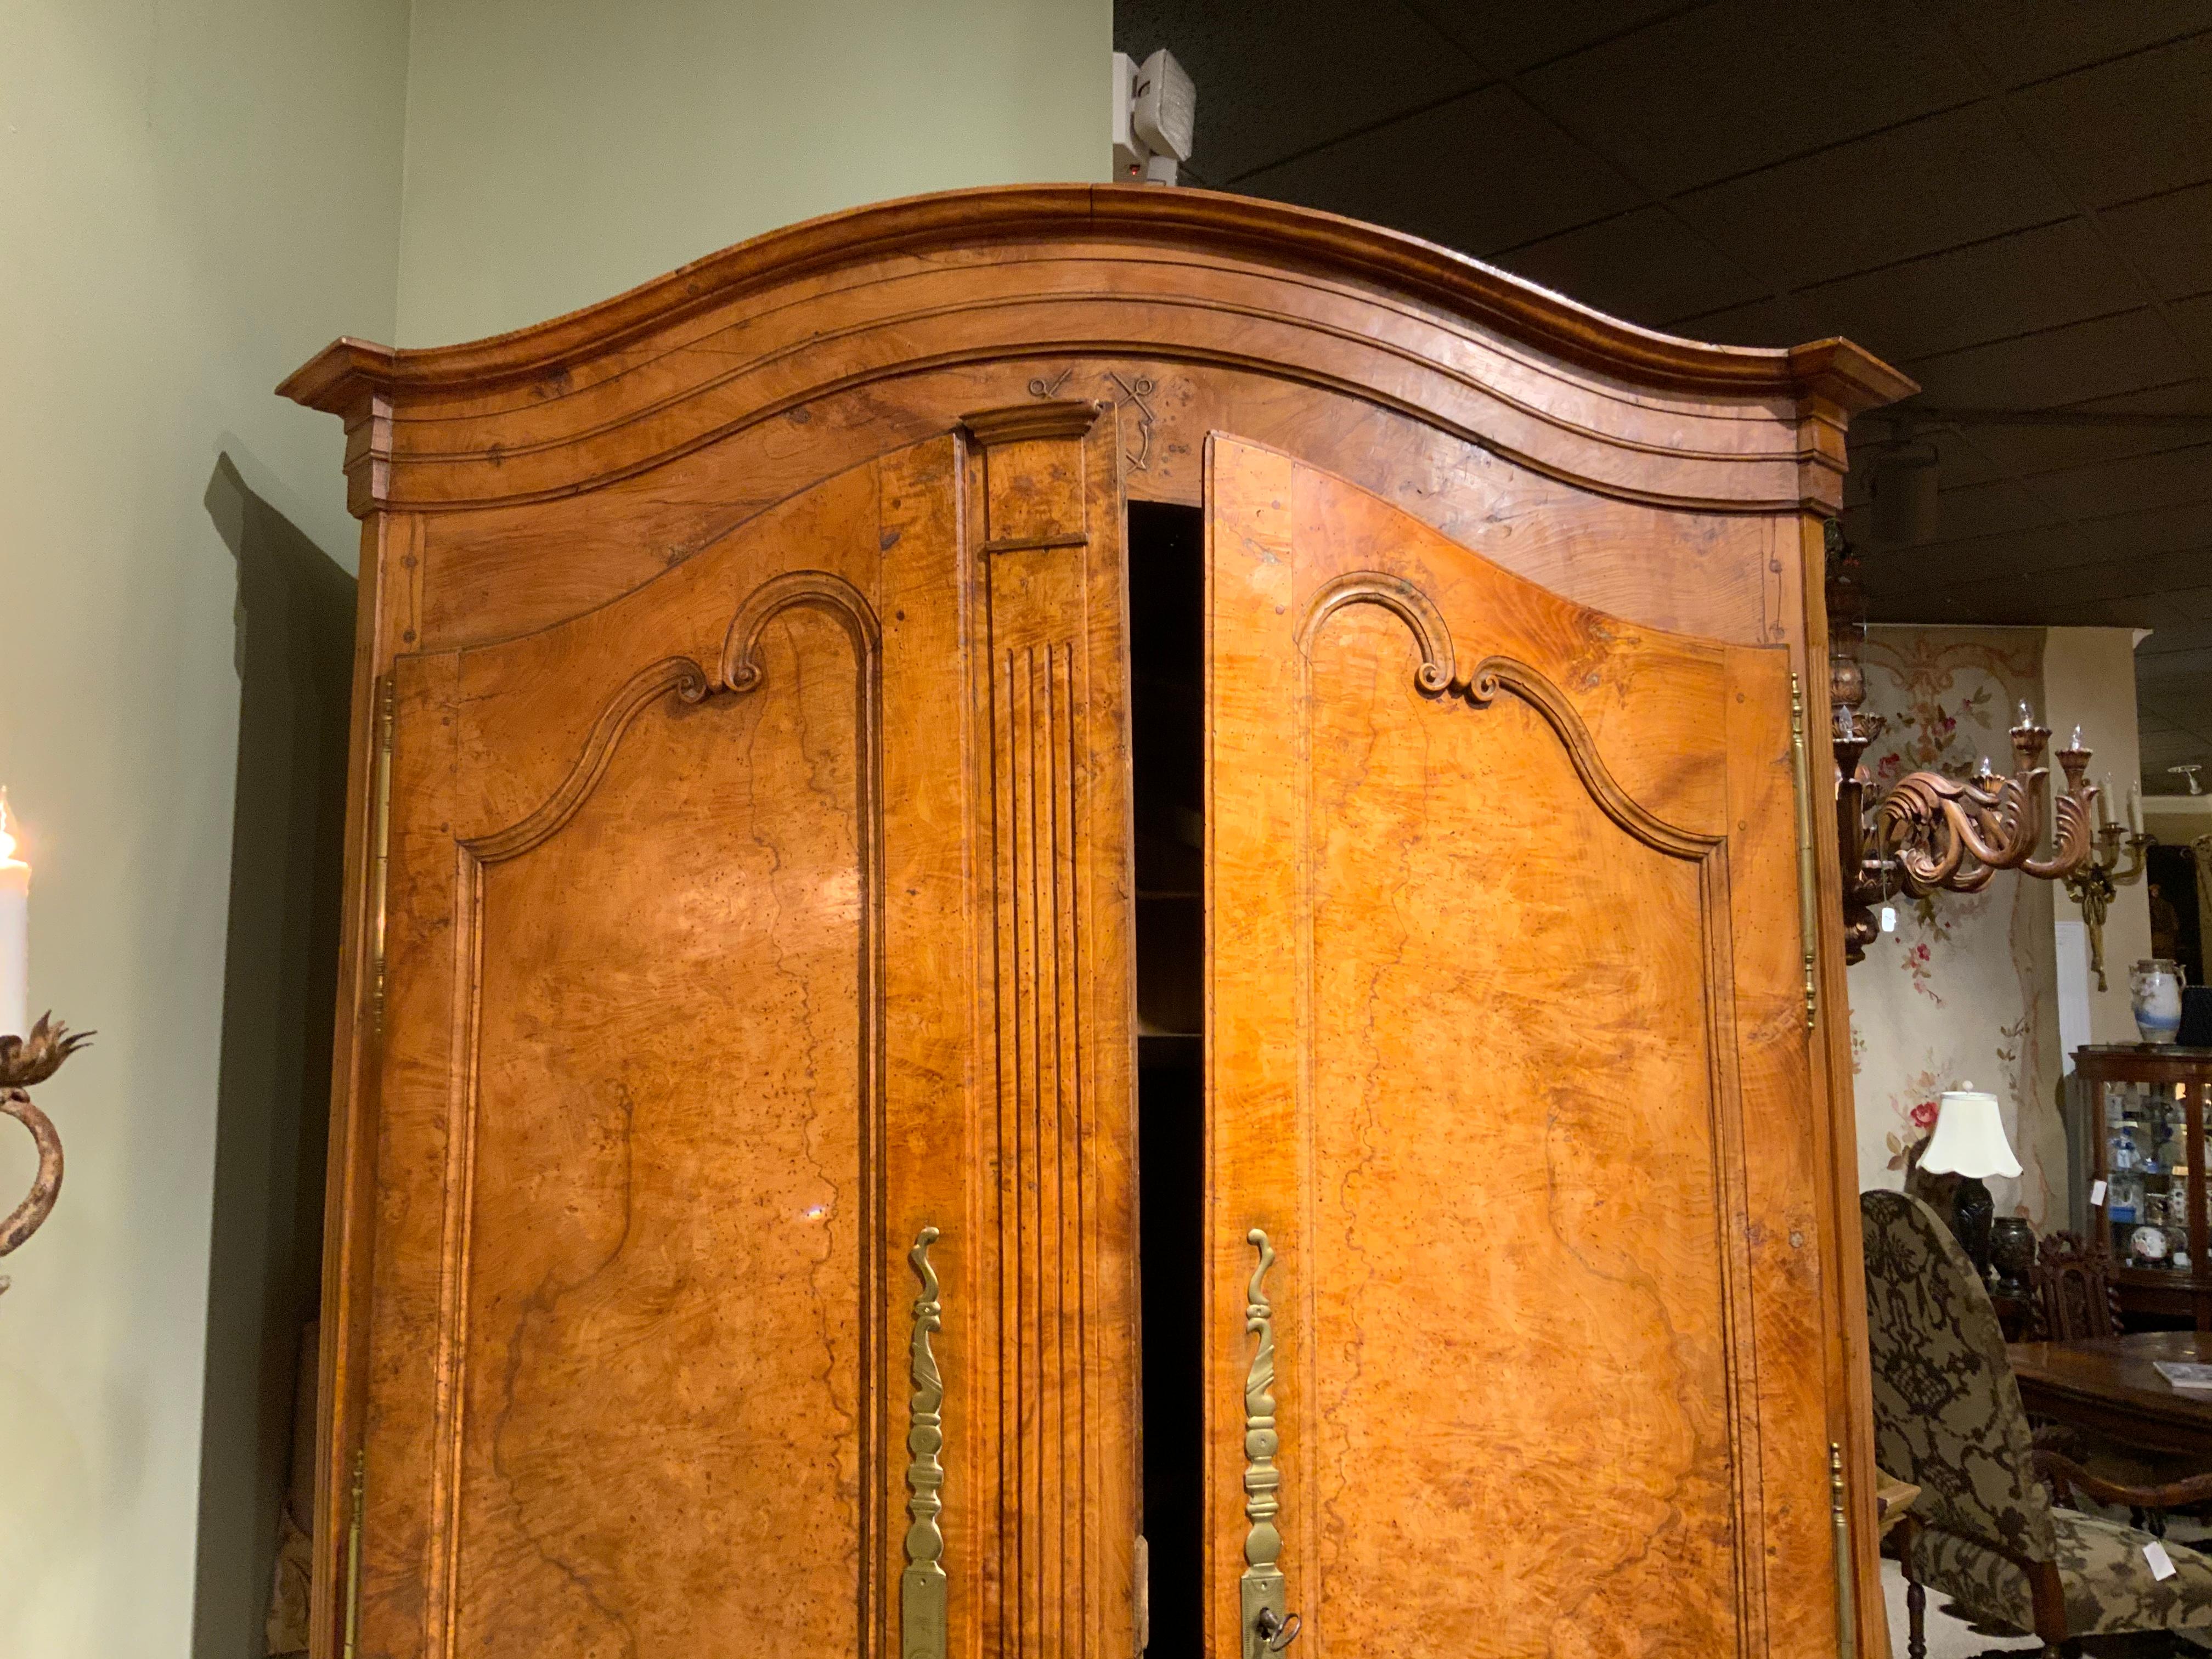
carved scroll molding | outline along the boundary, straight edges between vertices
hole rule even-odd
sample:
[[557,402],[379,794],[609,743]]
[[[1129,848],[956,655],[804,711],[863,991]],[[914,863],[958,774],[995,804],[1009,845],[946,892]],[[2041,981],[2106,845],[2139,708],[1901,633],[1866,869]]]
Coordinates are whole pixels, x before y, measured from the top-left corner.
[[1354,605],[1374,605],[1397,615],[1411,630],[1422,659],[1415,680],[1422,693],[1433,696],[1464,687],[1456,680],[1453,644],[1446,622],[1432,601],[1414,585],[1401,578],[1382,572],[1352,572],[1334,578],[1316,593],[1297,637],[1301,653],[1310,665],[1314,643],[1323,623],[1339,610]]
[[501,831],[464,843],[479,862],[490,863],[511,858],[537,846],[566,823],[590,794],[603,775],[622,736],[641,712],[661,696],[672,691],[683,702],[696,704],[712,690],[704,670],[690,658],[674,657],[653,664],[633,675],[605,705],[586,738],[580,755],[560,785],[532,812]]
[[1458,670],[1449,626],[1433,602],[1413,584],[1384,572],[1352,572],[1334,578],[1317,591],[1298,633],[1298,643],[1310,675],[1313,643],[1328,617],[1349,605],[1373,604],[1404,620],[1421,655],[1414,682],[1423,695],[1436,697],[1457,695],[1476,708],[1489,706],[1501,689],[1510,690],[1539,714],[1557,736],[1586,790],[1616,825],[1653,848],[1682,859],[1702,860],[1723,839],[1686,830],[1661,819],[1622,789],[1606,765],[1585,723],[1557,685],[1537,668],[1516,658],[1498,653],[1485,657],[1463,678]]
[[1661,819],[1622,790],[1600,757],[1589,731],[1555,684],[1532,666],[1510,657],[1494,655],[1481,659],[1465,687],[1465,696],[1476,706],[1488,705],[1501,687],[1510,690],[1540,713],[1560,740],[1586,789],[1611,819],[1636,838],[1656,849],[1683,859],[1699,860],[1722,843],[1723,837],[1687,831]]
[[763,629],[773,617],[795,607],[819,611],[838,621],[845,629],[872,684],[880,655],[880,628],[872,605],[856,588],[835,573],[810,569],[787,573],[765,580],[739,605],[726,634],[720,666],[719,688],[738,693],[751,691],[760,684],[763,673],[754,656]]
[[687,656],[665,659],[637,672],[615,692],[599,714],[569,774],[535,810],[506,829],[463,843],[479,863],[493,863],[526,853],[564,825],[596,787],[623,736],[641,713],[662,695],[672,692],[684,704],[698,704],[714,693],[747,693],[757,688],[763,676],[755,657],[762,631],[771,618],[794,607],[818,610],[839,622],[848,635],[871,693],[863,698],[863,716],[869,725],[863,752],[872,755],[874,723],[872,689],[880,654],[880,629],[872,606],[860,592],[834,572],[803,570],[782,574],[761,583],[739,606],[726,632],[718,673],[712,680],[698,663]]
[[914,1306],[910,1356],[912,1395],[908,1445],[911,1459],[907,1474],[911,1523],[904,1541],[908,1564],[902,1577],[902,1650],[905,1659],[945,1659],[947,1649],[947,1578],[942,1562],[945,1540],[936,1520],[944,1507],[939,1495],[946,1478],[939,1456],[942,1445],[943,1381],[930,1342],[931,1334],[942,1328],[939,1280],[927,1257],[928,1247],[940,1237],[937,1227],[925,1226],[908,1255],[922,1286]]

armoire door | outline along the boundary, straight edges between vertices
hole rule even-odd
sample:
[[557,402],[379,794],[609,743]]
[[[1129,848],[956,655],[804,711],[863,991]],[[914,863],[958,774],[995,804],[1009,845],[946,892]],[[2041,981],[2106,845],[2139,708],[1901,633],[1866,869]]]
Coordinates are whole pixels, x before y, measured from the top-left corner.
[[1352,484],[1275,453],[1216,434],[1208,467],[1208,1641],[1214,1659],[1233,1659],[1295,1613],[1301,1653],[1355,1656],[1832,1655],[1837,1641],[1819,1279],[1790,671],[1784,651],[1726,647],[1606,617],[1528,584]]
[[1115,453],[1085,406],[1052,405],[892,453],[814,485],[618,599],[522,638],[395,662],[389,684],[390,851],[384,898],[377,1196],[359,1561],[358,1652],[392,1659],[691,1659],[753,1654],[927,1659],[1097,1654],[1129,1627],[1134,1422],[1114,1378],[1127,1367],[1129,1004]]

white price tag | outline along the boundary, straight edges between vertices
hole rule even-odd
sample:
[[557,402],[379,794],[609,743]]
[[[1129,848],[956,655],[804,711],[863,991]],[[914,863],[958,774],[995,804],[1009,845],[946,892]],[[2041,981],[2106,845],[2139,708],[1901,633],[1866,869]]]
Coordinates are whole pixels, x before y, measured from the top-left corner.
[[2154,1581],[2162,1581],[2175,1575],[2178,1571],[2161,1542],[2154,1539],[2143,1547],[2142,1553],[2148,1565]]
[[2106,1183],[2101,1179],[2093,1183],[2088,1194],[2088,1204],[2094,1207],[2101,1207],[2104,1204],[2106,1190]]
[[1893,906],[1886,905],[1881,908],[1880,914],[1880,927],[1882,933],[1890,933],[1895,931],[1897,921],[1896,912]]

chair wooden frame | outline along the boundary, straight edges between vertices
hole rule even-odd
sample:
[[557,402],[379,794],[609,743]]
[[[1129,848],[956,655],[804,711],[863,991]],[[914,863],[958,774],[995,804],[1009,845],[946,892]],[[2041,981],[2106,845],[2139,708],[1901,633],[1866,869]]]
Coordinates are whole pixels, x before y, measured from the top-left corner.
[[2039,1242],[2032,1272],[2033,1334],[2038,1340],[2075,1340],[2112,1338],[2123,1334],[2117,1264],[2102,1238],[2088,1243],[2077,1233],[2062,1231],[2044,1236]]

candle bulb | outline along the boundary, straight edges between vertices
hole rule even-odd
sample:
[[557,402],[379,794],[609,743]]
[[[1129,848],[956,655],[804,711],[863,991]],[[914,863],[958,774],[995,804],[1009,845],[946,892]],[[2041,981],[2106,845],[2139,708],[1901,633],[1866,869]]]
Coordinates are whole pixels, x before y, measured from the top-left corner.
[[27,983],[27,900],[31,871],[27,863],[15,858],[16,842],[13,831],[13,820],[4,788],[0,788],[0,1035],[27,1036],[29,1030]]

